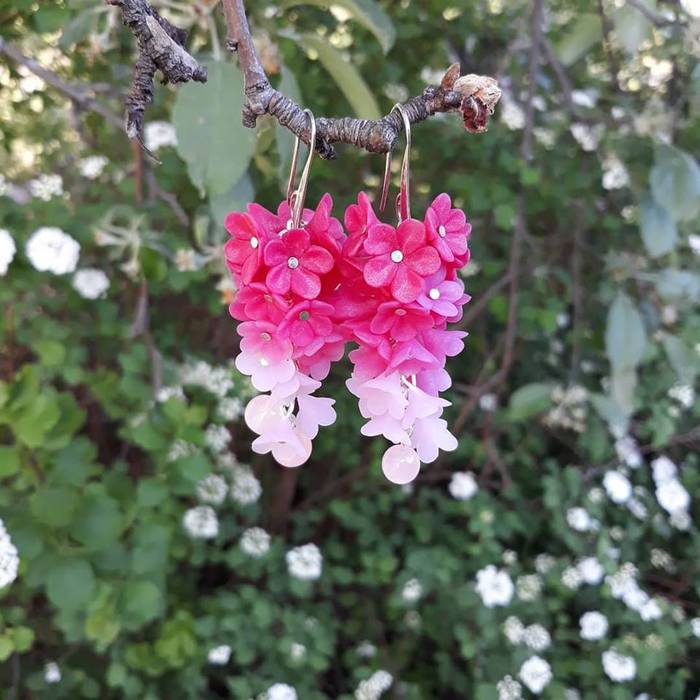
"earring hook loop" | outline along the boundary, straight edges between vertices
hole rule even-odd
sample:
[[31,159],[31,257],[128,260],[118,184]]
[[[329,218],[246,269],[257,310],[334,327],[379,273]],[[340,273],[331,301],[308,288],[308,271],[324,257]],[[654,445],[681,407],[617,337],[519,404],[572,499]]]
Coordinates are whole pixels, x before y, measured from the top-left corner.
[[[397,214],[400,222],[411,217],[410,204],[410,162],[411,140],[411,127],[409,118],[402,104],[396,103],[390,113],[398,111],[402,118],[404,130],[406,137],[406,144],[401,169],[401,179],[400,190],[397,200]],[[380,213],[384,210],[386,204],[390,182],[392,153],[390,149],[386,155],[384,175],[382,186],[379,208]]]
[[298,187],[294,190],[294,179],[295,179],[301,140],[298,135],[296,136],[292,155],[291,169],[287,185],[287,198],[291,211],[291,219],[293,228],[298,228],[301,222],[308,184],[311,166],[315,152],[316,135],[317,133],[316,122],[313,114],[309,109],[305,109],[304,113],[310,122],[310,130],[309,149],[306,161],[304,165]]

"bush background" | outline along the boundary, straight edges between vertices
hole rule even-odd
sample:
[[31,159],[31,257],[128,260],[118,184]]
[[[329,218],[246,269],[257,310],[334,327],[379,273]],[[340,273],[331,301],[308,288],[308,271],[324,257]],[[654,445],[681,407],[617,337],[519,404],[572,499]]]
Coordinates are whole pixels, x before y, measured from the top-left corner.
[[[273,209],[282,196],[292,138],[265,118],[255,134],[240,127],[241,77],[220,48],[224,35],[220,8],[204,1],[154,3],[191,32],[190,46],[211,67],[209,84],[158,89],[146,120],[175,123],[178,145],[159,148],[157,168],[113,124],[5,55],[0,63],[0,227],[9,230],[19,250],[0,283],[0,516],[20,554],[19,578],[0,591],[0,687],[5,698],[253,698],[280,682],[291,685],[301,699],[376,697],[359,684],[380,668],[395,679],[385,698],[494,700],[515,697],[496,685],[537,652],[552,668],[543,698],[695,698],[700,689],[698,599],[699,410],[692,388],[700,368],[699,253],[700,50],[698,2],[545,2],[531,93],[532,2],[339,2],[332,13],[317,4],[248,2],[257,42],[272,78],[317,114],[375,116],[436,80],[453,60],[469,71],[497,76],[505,93],[487,135],[467,135],[455,115],[435,117],[413,129],[413,208],[419,213],[441,191],[451,193],[473,222],[466,351],[452,361],[451,422],[457,422],[460,449],[425,468],[412,488],[395,488],[381,477],[378,460],[383,446],[359,435],[360,417],[343,384],[350,366],[343,360],[326,383],[338,403],[339,421],[316,439],[311,461],[300,470],[285,470],[250,452],[246,426],[221,414],[221,396],[200,384],[232,378],[227,397],[247,400],[249,384],[230,368],[238,340],[225,304],[232,294],[222,261],[223,215],[253,199]],[[119,116],[133,61],[133,42],[114,9],[93,0],[21,1],[0,6],[1,37],[65,84],[87,85],[97,101]],[[98,300],[83,299],[67,276],[34,270],[25,253],[25,242],[39,226],[58,226],[81,243],[79,268],[100,268],[110,277],[109,290]],[[234,480],[238,464],[248,464],[262,485],[262,496],[246,506],[229,497],[217,507],[219,534],[212,540],[193,539],[182,525],[185,511],[198,503],[197,483],[212,472]],[[313,164],[309,202],[331,191],[337,217],[362,188],[376,193],[384,159],[342,147],[337,161]],[[674,462],[692,504],[672,516],[657,502],[651,462],[664,454]],[[508,606],[487,607],[475,588],[476,573],[493,564],[519,584]],[[623,567],[658,604],[662,616],[649,620],[615,595],[613,575]],[[284,553],[310,541],[323,553],[323,574],[313,582],[290,577]],[[552,644],[540,651],[509,640],[503,625],[509,616],[547,628]],[[636,661],[635,678],[615,683],[603,670],[600,654],[612,648]],[[259,559],[242,552],[238,540],[251,525],[272,533],[270,550]],[[606,614],[610,630],[599,642],[581,639],[578,618],[591,609]],[[473,471],[479,492],[464,501],[449,494],[453,472]],[[592,584],[575,580],[581,558],[595,557],[608,577]],[[41,199],[32,180],[60,174],[63,192]],[[220,452],[204,436],[210,426],[225,426],[233,440]],[[94,154],[108,158],[100,175],[85,177],[80,163]],[[207,652],[220,644],[233,649],[227,665],[211,664]],[[628,497],[603,477],[612,469],[634,486]],[[420,582],[419,599],[403,594],[410,579]],[[199,380],[183,379],[183,371],[199,364]],[[61,669],[58,683],[45,666],[52,661]],[[589,524],[579,532],[575,514]]]

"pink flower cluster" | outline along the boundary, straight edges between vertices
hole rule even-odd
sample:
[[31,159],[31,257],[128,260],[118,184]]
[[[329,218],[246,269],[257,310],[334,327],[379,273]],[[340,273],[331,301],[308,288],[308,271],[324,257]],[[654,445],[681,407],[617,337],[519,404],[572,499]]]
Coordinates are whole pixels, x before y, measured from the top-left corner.
[[298,466],[308,459],[319,426],[329,426],[335,419],[332,400],[313,396],[330,370],[331,363],[342,358],[346,341],[359,345],[349,354],[354,367],[346,386],[359,400],[360,412],[367,421],[361,432],[369,436],[382,435],[393,443],[381,461],[385,476],[395,483],[407,483],[417,476],[421,462],[434,462],[440,449],[453,451],[458,444],[441,415],[448,403],[438,395],[452,384],[444,362],[462,350],[464,333],[447,330],[447,324],[461,319],[463,305],[469,300],[456,271],[469,261],[468,238],[471,228],[462,210],[453,208],[448,194],[440,194],[429,207],[423,221],[408,219],[393,227],[379,221],[366,194],[360,193],[358,201],[345,211],[344,227],[331,215],[332,197],[324,195],[315,211],[305,209],[299,227],[293,227],[289,204],[283,201],[275,215],[257,204],[249,204],[246,213],[229,213],[225,224],[231,236],[225,247],[226,262],[239,288],[229,313],[238,320],[241,352],[235,360],[239,371],[250,376],[256,390],[271,393],[255,397],[246,408],[246,423],[258,435],[252,449],[263,454],[269,452],[283,466]]

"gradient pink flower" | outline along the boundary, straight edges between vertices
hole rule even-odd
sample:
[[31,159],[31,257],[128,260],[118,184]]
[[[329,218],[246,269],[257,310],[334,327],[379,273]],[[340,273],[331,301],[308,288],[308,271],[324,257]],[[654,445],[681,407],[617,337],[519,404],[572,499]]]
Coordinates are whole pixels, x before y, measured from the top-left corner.
[[281,337],[289,338],[294,346],[294,355],[312,355],[316,352],[327,342],[334,342],[342,339],[341,335],[334,332],[334,325],[332,319],[335,310],[332,305],[319,301],[305,301],[297,304],[290,309],[278,329]]
[[264,261],[270,268],[267,274],[266,283],[273,292],[284,295],[290,291],[305,299],[315,299],[321,291],[320,275],[327,273],[333,268],[333,257],[326,249],[310,243],[309,233],[302,229],[291,229],[277,239],[268,242],[264,250]]
[[436,271],[440,265],[440,257],[433,247],[426,245],[426,230],[422,223],[414,219],[408,219],[399,224],[397,229],[385,224],[376,224],[370,227],[363,247],[370,256],[364,267],[363,273],[366,283],[373,287],[390,287],[391,293],[397,300],[406,303],[414,301],[423,289],[423,279]]
[[451,322],[459,321],[462,306],[469,301],[470,297],[464,293],[464,283],[460,280],[445,280],[445,269],[440,269],[433,275],[425,280],[425,288],[417,298],[417,303],[425,309]]
[[379,335],[387,334],[396,341],[406,341],[415,338],[418,333],[433,328],[434,321],[429,312],[417,305],[409,306],[396,301],[389,301],[380,305],[375,316],[370,323],[370,329],[372,333]]
[[466,221],[466,216],[462,210],[452,208],[450,196],[442,192],[432,203],[426,212],[425,223],[429,240],[439,253],[441,258],[446,262],[459,261],[460,266],[466,264],[469,258],[468,243],[468,237],[471,231],[471,225]]
[[230,315],[240,321],[257,320],[278,323],[283,319],[288,309],[288,304],[284,297],[270,292],[263,283],[254,283],[243,286],[237,291],[233,302],[229,307]]
[[261,252],[266,239],[258,229],[252,217],[245,213],[233,212],[226,217],[225,226],[231,237],[224,247],[224,251],[227,264],[232,273],[238,278],[241,284],[249,284],[253,279],[260,265],[262,259]]

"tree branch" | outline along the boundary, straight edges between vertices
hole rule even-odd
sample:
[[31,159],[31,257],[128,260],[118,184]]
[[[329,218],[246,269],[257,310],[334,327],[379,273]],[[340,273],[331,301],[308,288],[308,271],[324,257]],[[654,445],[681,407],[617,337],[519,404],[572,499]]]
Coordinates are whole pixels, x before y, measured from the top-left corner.
[[[253,128],[259,116],[270,114],[308,145],[310,136],[310,128],[302,107],[271,86],[254,46],[244,7],[243,0],[222,0],[227,28],[227,49],[238,54],[244,78],[245,104],[242,111],[242,122],[247,127]],[[403,106],[410,122],[417,123],[439,112],[461,111],[467,131],[474,134],[486,131],[488,120],[502,94],[495,79],[486,76],[466,75],[460,77],[459,65],[455,64],[446,73],[440,86],[427,86],[422,94],[407,101]],[[332,143],[347,143],[372,152],[385,153],[391,150],[403,127],[401,115],[394,110],[378,121],[346,117],[340,118],[316,118],[317,134],[315,147],[321,156],[329,159],[336,156]]]
[[145,108],[153,100],[153,81],[157,69],[161,71],[164,84],[170,83],[177,84],[191,81],[207,82],[207,69],[196,61],[184,48],[187,32],[174,26],[164,18],[144,0],[105,0],[108,4],[120,7],[124,23],[129,27],[137,39],[140,53],[135,65],[134,75],[130,92],[127,101],[127,114],[126,131],[129,138],[136,138],[140,140],[143,126]]

